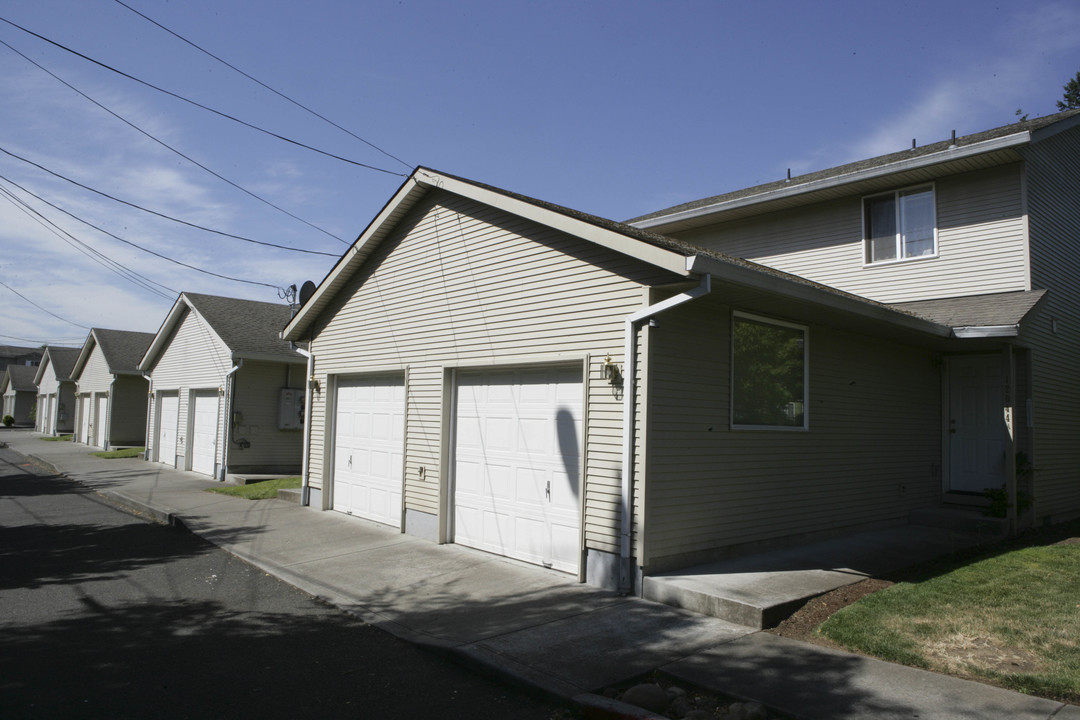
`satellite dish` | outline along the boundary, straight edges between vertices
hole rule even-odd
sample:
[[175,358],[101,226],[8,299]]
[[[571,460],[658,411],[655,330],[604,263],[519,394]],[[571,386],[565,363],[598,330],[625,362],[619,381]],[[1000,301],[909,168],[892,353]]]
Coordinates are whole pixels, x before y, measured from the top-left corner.
[[299,292],[299,301],[302,306],[309,300],[316,290],[316,285],[310,280],[304,282]]

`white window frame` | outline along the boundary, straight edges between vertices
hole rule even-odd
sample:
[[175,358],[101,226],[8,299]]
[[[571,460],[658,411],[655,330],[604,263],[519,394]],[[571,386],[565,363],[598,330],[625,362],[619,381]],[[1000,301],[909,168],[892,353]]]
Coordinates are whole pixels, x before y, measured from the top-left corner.
[[[810,338],[809,326],[780,320],[773,318],[740,311],[732,311],[729,336],[730,344],[730,352],[729,421],[731,429],[736,430],[798,432],[805,432],[809,430]],[[764,425],[736,424],[735,418],[736,371],[735,364],[735,325],[738,318],[766,325],[772,325],[801,331],[803,340],[803,400],[802,425]]]
[[[864,196],[861,203],[862,214],[863,260],[864,267],[876,267],[884,265],[937,258],[939,254],[939,246],[938,227],[936,211],[936,183],[922,183],[905,187],[888,192]],[[927,189],[931,195],[931,221],[933,237],[933,251],[927,254],[904,257],[901,197],[906,194],[913,194]],[[869,218],[867,212],[868,201],[892,196],[894,202],[896,230],[894,237],[896,257],[874,261],[871,256],[871,239],[869,231]]]

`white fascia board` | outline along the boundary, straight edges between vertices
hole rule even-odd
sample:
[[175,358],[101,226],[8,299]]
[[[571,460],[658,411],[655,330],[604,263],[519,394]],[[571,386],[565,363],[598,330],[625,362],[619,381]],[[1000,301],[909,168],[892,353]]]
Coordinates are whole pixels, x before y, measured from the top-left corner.
[[298,354],[293,358],[269,353],[247,352],[232,352],[231,357],[234,364],[238,360],[246,360],[285,364],[306,364],[306,358]]
[[1029,130],[1010,135],[910,159],[782,188],[671,214],[631,223],[635,227],[645,229],[675,223],[765,202],[832,188],[983,154],[1012,147],[1028,144],[1031,138]]
[[80,353],[72,370],[71,375],[72,379],[75,380],[80,377],[81,373],[93,350],[93,347],[97,345],[96,333],[95,329],[91,329],[89,334],[83,345]]
[[700,255],[687,258],[687,268],[692,272],[710,274],[717,281],[743,285],[792,299],[846,312],[939,337],[951,337],[952,328],[852,297],[764,271],[758,270]]
[[1000,325],[998,326],[962,326],[953,328],[953,333],[956,338],[986,338],[1009,337],[1017,337],[1019,334],[1019,325]]
[[49,352],[49,348],[46,347],[41,361],[35,374],[35,385],[39,387],[43,378],[46,366],[52,364],[52,360]]

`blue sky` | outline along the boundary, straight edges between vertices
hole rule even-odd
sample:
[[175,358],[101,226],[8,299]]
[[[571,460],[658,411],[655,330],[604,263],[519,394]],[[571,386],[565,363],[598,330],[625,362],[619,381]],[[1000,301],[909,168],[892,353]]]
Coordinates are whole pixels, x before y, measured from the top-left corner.
[[[120,76],[0,21],[0,40],[143,130],[139,132],[82,97],[4,45],[0,46],[0,233],[0,314],[0,344],[81,343],[90,326],[156,332],[179,290],[278,302],[278,288],[321,278],[417,164],[618,220],[704,197],[895,150],[1004,125],[1021,109],[1033,117],[1054,113],[1064,83],[1080,69],[1080,2],[951,2],[512,2],[200,0],[124,0],[126,4],[367,141],[362,142],[257,85],[112,0],[21,0],[0,6],[0,17],[130,75],[280,135],[353,161],[336,160],[238,125]],[[260,246],[178,224],[114,202],[4,153],[6,151],[115,198],[221,232],[328,255],[305,254]],[[156,284],[152,292],[93,261],[5,194],[10,193],[87,246]],[[191,266],[264,285],[227,281],[150,255],[71,218],[11,183],[127,241]],[[147,138],[150,134],[233,183],[228,184]]]

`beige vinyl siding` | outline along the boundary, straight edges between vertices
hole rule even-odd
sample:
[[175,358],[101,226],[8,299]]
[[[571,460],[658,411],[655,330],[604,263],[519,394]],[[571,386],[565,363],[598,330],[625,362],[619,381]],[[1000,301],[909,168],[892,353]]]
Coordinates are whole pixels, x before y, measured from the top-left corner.
[[106,360],[99,346],[95,343],[93,348],[77,380],[79,394],[92,393],[98,394],[107,393],[113,377],[110,371]]
[[941,373],[933,353],[814,324],[812,316],[777,318],[809,325],[809,431],[731,430],[730,425],[730,310],[708,299],[666,313],[650,344],[649,452],[646,509],[649,533],[643,564],[647,573],[745,550],[904,521],[911,509],[935,504],[941,492]]
[[[187,437],[190,429],[189,406],[191,390],[220,388],[223,384],[225,376],[232,367],[230,351],[195,313],[188,310],[185,314],[151,370],[153,393],[178,392],[179,415],[177,425],[177,457],[187,458],[188,450]],[[157,413],[152,413],[149,431],[149,438],[157,438]],[[222,451],[222,443],[219,442],[218,457]]]
[[862,195],[712,226],[676,236],[682,239],[738,257],[748,259],[852,293],[883,302],[897,302],[1028,289],[1026,241],[1021,192],[1022,163],[943,178],[934,182],[939,256],[868,265],[864,262]]
[[[612,552],[618,549],[618,502],[621,455],[621,399],[608,384],[598,381],[598,364],[607,353],[622,364],[622,318],[642,306],[641,284],[675,279],[661,271],[555,230],[449,193],[434,190],[407,214],[326,313],[314,336],[315,374],[323,390],[313,403],[311,485],[320,488],[330,476],[323,458],[327,453],[328,378],[332,376],[408,369],[405,502],[408,509],[437,514],[443,493],[444,399],[453,367],[579,362],[590,355],[584,446],[586,513],[583,523],[588,546]],[[418,468],[425,467],[425,479],[419,479]]]
[[[1080,129],[1072,129],[1026,147],[1028,209],[1030,220],[1032,279],[1033,286],[1050,290],[1035,317],[1025,324],[1025,332],[1032,340],[1031,356],[1034,403],[1034,442],[1032,462],[1035,468],[1036,523],[1044,519],[1059,520],[1080,514],[1080,445],[1077,441],[1077,429],[1080,425],[1080,272],[1080,190],[1076,168],[1080,166]],[[1052,331],[1051,320],[1057,320],[1058,332]]]
[[[245,360],[242,367],[236,374],[236,387],[232,411],[242,413],[243,421],[234,428],[234,437],[228,449],[229,472],[299,472],[302,458],[303,434],[301,430],[278,430],[277,423],[281,388],[303,389],[306,366],[302,364],[274,363]],[[221,397],[219,407],[217,436],[219,440],[218,463],[220,458],[224,435],[225,398]],[[250,447],[242,448],[237,444],[241,438],[250,442]]]

